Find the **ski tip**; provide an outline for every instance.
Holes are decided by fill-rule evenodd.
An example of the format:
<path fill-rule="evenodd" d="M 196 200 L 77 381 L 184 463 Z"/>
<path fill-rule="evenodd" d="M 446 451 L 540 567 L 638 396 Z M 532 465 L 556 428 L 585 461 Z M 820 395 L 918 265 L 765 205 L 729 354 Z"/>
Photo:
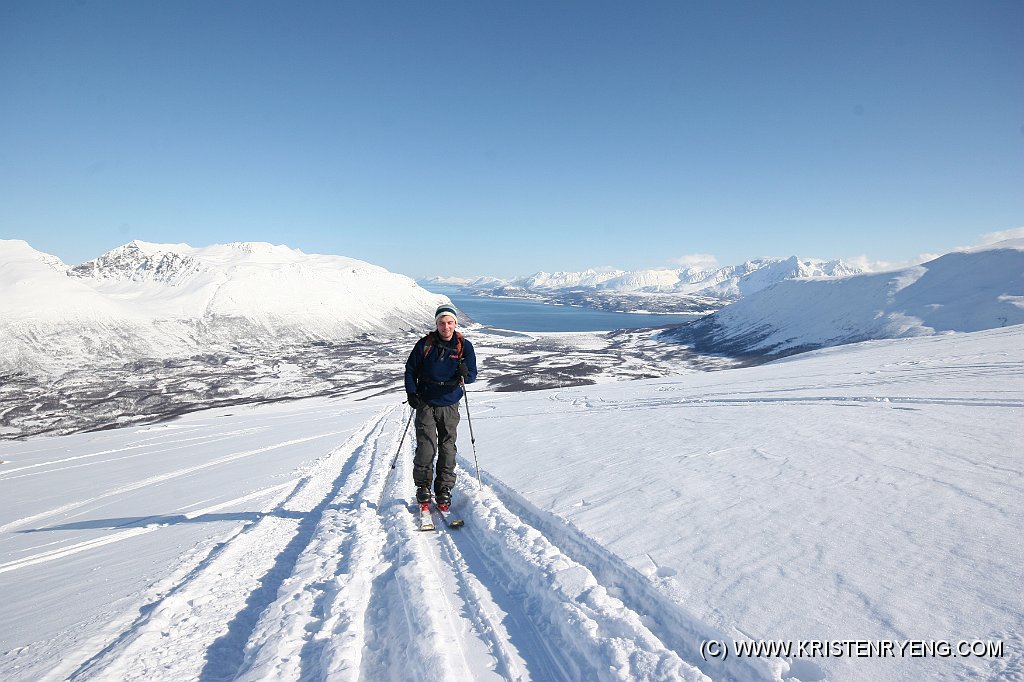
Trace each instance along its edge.
<path fill-rule="evenodd" d="M 460 528 L 464 526 L 464 520 L 460 519 L 455 519 L 457 520 L 453 520 L 448 524 L 450 528 Z"/>

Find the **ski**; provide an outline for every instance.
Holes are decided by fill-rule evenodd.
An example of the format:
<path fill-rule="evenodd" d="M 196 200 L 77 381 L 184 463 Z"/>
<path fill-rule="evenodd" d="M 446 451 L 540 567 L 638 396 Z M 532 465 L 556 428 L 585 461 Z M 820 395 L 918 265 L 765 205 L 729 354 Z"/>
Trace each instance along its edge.
<path fill-rule="evenodd" d="M 435 530 L 434 520 L 433 519 L 430 510 L 430 506 L 428 502 L 427 504 L 419 504 L 419 531 L 431 531 Z"/>
<path fill-rule="evenodd" d="M 450 519 L 448 512 L 449 511 L 443 510 L 439 507 L 435 507 L 436 510 L 441 519 L 442 523 L 449 528 L 456 529 L 464 526 L 464 521 L 461 519 Z"/>
<path fill-rule="evenodd" d="M 462 519 L 450 518 L 448 510 L 442 509 L 435 504 L 428 503 L 422 504 L 417 503 L 418 523 L 418 529 L 421 531 L 432 531 L 437 530 L 438 524 L 434 522 L 439 520 L 442 527 L 457 529 L 464 526 L 464 522 Z M 438 518 L 433 517 L 435 512 Z"/>

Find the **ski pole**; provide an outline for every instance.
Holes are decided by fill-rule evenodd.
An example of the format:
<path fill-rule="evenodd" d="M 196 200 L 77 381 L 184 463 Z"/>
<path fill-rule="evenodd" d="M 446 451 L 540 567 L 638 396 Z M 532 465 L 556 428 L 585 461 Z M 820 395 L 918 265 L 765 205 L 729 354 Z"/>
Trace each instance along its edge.
<path fill-rule="evenodd" d="M 465 402 L 471 437 L 471 441 L 478 484 L 482 486 L 480 475 L 479 467 L 475 445 L 475 437 L 473 431 L 472 422 L 468 399 L 468 391 L 463 383 L 464 398 Z"/>
<path fill-rule="evenodd" d="M 411 411 L 403 432 L 397 451 L 391 466 L 391 472 L 395 469 L 401 452 L 405 437 L 407 433 L 413 417 L 415 413 L 415 410 L 410 407 Z M 388 477 L 390 477 L 390 473 L 389 471 Z"/>
<path fill-rule="evenodd" d="M 402 446 L 415 412 L 415 410 L 411 409 L 410 415 L 403 430 L 401 439 L 390 469 L 387 473 L 385 477 L 384 485 L 381 491 L 381 497 L 378 501 L 377 508 L 379 510 L 390 479 L 395 469 L 402 450 Z M 408 401 L 403 401 L 403 404 Z"/>

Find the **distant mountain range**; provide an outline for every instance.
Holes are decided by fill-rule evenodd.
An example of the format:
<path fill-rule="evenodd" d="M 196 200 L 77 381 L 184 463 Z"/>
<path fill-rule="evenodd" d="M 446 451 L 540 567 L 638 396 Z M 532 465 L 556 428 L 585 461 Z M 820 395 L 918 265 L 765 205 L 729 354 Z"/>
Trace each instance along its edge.
<path fill-rule="evenodd" d="M 887 272 L 869 273 L 843 262 L 795 258 L 779 259 L 766 258 L 717 269 L 599 270 L 547 273 L 509 279 L 482 277 L 474 279 L 434 278 L 420 281 L 427 287 L 455 287 L 464 292 L 494 296 L 530 296 L 563 303 L 586 304 L 622 310 L 637 309 L 704 311 L 704 317 L 660 333 L 656 339 L 688 345 L 700 353 L 779 357 L 814 349 L 868 340 L 982 330 L 1024 323 L 1024 239 L 1018 238 L 954 252 L 916 266 Z"/>
<path fill-rule="evenodd" d="M 788 278 L 755 292 L 713 314 L 661 334 L 660 338 L 684 343 L 701 352 L 784 356 L 814 349 L 874 339 L 900 338 L 952 332 L 966 332 L 1024 324 L 1024 239 L 1011 239 L 987 246 L 953 252 L 917 266 L 884 273 L 868 273 L 837 279 Z"/>
<path fill-rule="evenodd" d="M 539 272 L 529 276 L 504 279 L 486 276 L 472 279 L 445 277 L 433 277 L 420 280 L 424 286 L 457 287 L 467 292 L 486 293 L 494 295 L 539 294 L 586 290 L 619 294 L 653 293 L 708 297 L 727 300 L 734 300 L 754 293 L 786 279 L 818 277 L 841 277 L 862 273 L 861 269 L 839 260 L 800 259 L 794 256 L 790 258 L 764 258 L 748 261 L 742 264 L 714 269 L 685 268 L 675 269 L 650 269 L 631 271 L 612 269 L 591 269 L 579 272 Z"/>
<path fill-rule="evenodd" d="M 310 254 L 264 243 L 237 243 L 196 248 L 183 244 L 156 244 L 134 241 L 73 268 L 19 240 L 0 240 L 0 372 L 54 372 L 140 358 L 174 358 L 323 341 L 349 341 L 361 335 L 423 328 L 445 296 L 426 291 L 410 278 L 349 257 Z M 1024 239 L 1013 239 L 989 246 L 951 253 L 918 266 L 885 273 L 865 273 L 838 260 L 762 259 L 715 270 L 597 270 L 545 273 L 507 280 L 435 278 L 423 281 L 428 286 L 444 285 L 495 296 L 524 294 L 576 304 L 667 311 L 673 306 L 687 306 L 703 318 L 659 334 L 662 341 L 686 343 L 700 352 L 778 356 L 855 341 L 985 329 L 1024 323 Z"/>
<path fill-rule="evenodd" d="M 52 370 L 80 363 L 141 357 L 166 358 L 244 346 L 350 339 L 362 333 L 422 328 L 445 297 L 425 291 L 409 278 L 365 262 L 340 256 L 312 255 L 283 246 L 260 243 L 237 243 L 196 248 L 183 244 L 152 244 L 135 240 L 74 268 L 17 240 L 0 240 L 0 370 Z"/>

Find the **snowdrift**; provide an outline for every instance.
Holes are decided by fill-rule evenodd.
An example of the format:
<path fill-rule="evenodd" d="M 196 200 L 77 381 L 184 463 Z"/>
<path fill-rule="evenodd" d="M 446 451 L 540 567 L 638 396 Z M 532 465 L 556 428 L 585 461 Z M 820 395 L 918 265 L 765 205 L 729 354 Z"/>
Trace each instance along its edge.
<path fill-rule="evenodd" d="M 310 255 L 282 246 L 259 243 L 238 243 L 197 248 L 184 244 L 164 245 L 135 241 L 115 249 L 98 258 L 70 269 L 57 258 L 34 250 L 24 241 L 0 241 L 0 369 L 7 371 L 54 371 L 67 366 L 150 357 L 167 358 L 238 346 L 270 346 L 314 340 L 347 340 L 360 334 L 422 326 L 437 305 L 447 299 L 419 288 L 412 279 L 355 259 L 338 256 Z"/>
<path fill-rule="evenodd" d="M 786 279 L 697 321 L 663 333 L 659 338 L 692 344 L 699 352 L 783 356 L 814 349 L 869 340 L 985 330 L 1024 323 L 1024 239 L 1015 239 L 976 249 L 951 253 L 915 267 L 885 273 L 863 274 L 834 279 Z"/>

